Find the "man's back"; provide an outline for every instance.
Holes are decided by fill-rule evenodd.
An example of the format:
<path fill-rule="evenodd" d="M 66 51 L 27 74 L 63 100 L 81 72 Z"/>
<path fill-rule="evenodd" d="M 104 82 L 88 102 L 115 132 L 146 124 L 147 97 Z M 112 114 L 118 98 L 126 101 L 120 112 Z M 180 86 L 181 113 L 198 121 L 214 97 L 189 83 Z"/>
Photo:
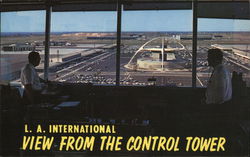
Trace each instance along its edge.
<path fill-rule="evenodd" d="M 38 91 L 42 89 L 42 88 L 39 77 L 33 65 L 31 64 L 27 64 L 22 68 L 21 73 L 21 82 L 24 86 L 29 84 L 31 85 L 33 90 L 37 90 Z"/>
<path fill-rule="evenodd" d="M 232 97 L 232 90 L 231 75 L 229 71 L 227 69 L 223 64 L 220 64 L 215 67 L 208 84 L 206 94 L 206 103 L 209 104 L 221 104 L 225 102 L 230 100 Z"/>

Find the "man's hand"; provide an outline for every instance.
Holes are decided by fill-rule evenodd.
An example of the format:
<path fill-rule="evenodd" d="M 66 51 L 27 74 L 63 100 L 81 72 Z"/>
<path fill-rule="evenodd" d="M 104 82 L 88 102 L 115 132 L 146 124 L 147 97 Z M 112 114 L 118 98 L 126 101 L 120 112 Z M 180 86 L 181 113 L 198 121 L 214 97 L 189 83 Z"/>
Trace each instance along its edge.
<path fill-rule="evenodd" d="M 50 81 L 46 80 L 45 80 L 39 77 L 40 82 L 43 83 L 48 83 Z"/>

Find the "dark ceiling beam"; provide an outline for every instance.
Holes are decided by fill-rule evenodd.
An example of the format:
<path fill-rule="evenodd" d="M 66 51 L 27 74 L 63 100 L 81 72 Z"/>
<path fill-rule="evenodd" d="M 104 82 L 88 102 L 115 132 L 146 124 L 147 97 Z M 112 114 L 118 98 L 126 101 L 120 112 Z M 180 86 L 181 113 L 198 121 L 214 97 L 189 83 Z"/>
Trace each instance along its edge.
<path fill-rule="evenodd" d="M 52 11 L 112 11 L 116 11 L 116 0 L 2 0 L 0 8 L 0 12 L 13 11 L 17 11 L 40 10 L 45 10 L 47 5 L 52 5 Z M 250 0 L 212 0 L 208 1 L 204 0 L 197 0 L 198 4 L 198 18 L 212 18 L 235 19 L 250 19 Z M 131 10 L 165 10 L 192 9 L 192 5 L 191 0 L 120 0 L 123 5 L 123 9 L 128 11 Z"/>
<path fill-rule="evenodd" d="M 52 10 L 53 12 L 68 11 L 116 11 L 116 4 L 114 3 L 99 3 L 95 4 L 60 4 L 54 5 L 52 6 Z"/>
<path fill-rule="evenodd" d="M 130 2 L 124 3 L 124 10 L 169 10 L 192 9 L 192 3 L 190 2 L 179 2 L 181 1 L 173 2 L 169 1 L 167 2 L 147 2 L 141 3 L 137 2 L 131 3 Z"/>
<path fill-rule="evenodd" d="M 233 19 L 250 19 L 250 2 L 248 1 L 241 2 L 237 2 L 233 1 L 235 2 L 215 2 L 211 3 L 207 2 L 199 2 L 198 5 L 198 18 L 214 18 Z"/>
<path fill-rule="evenodd" d="M 21 5 L 1 5 L 0 10 L 2 12 L 18 11 L 24 11 L 39 10 L 44 10 L 46 9 L 46 5 L 44 4 L 27 4 L 23 5 L 23 4 Z"/>

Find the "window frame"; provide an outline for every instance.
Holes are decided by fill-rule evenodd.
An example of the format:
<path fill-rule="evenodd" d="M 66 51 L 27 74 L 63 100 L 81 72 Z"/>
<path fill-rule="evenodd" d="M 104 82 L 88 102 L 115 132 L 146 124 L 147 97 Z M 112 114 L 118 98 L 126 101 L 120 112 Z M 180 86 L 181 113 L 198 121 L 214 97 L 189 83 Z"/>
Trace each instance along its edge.
<path fill-rule="evenodd" d="M 3 7 L 1 7 L 0 11 L 3 12 L 14 11 L 41 10 L 46 11 L 45 28 L 45 55 L 44 62 L 45 60 L 44 69 L 44 79 L 48 80 L 50 48 L 50 43 L 49 45 L 50 40 L 51 26 L 51 14 L 53 8 L 61 9 L 65 9 L 64 12 L 69 11 L 72 6 L 80 5 L 77 9 L 85 9 L 81 7 L 81 6 L 98 5 L 96 6 L 105 5 L 104 10 L 108 11 L 112 10 L 117 12 L 117 28 L 116 32 L 117 38 L 116 42 L 117 46 L 116 57 L 116 86 L 120 86 L 120 62 L 121 40 L 121 35 L 122 7 L 125 6 L 125 9 L 129 10 L 133 9 L 142 10 L 163 10 L 176 9 L 176 10 L 186 8 L 191 6 L 193 14 L 192 31 L 192 88 L 196 88 L 197 66 L 197 46 L 198 18 L 205 16 L 205 11 L 201 8 L 209 9 L 211 3 L 213 5 L 217 3 L 216 1 L 209 1 L 211 2 L 195 0 L 189 1 L 156 1 L 157 2 L 151 1 L 144 1 L 146 2 L 138 1 L 125 1 L 115 0 L 109 3 L 107 2 L 92 2 L 92 3 L 88 1 L 84 2 L 74 2 L 68 4 L 63 1 L 57 4 L 49 1 L 39 2 L 31 2 L 34 4 L 22 4 L 24 5 L 15 4 L 15 2 L 3 3 Z M 244 8 L 243 7 L 244 11 L 242 15 L 237 12 L 234 13 L 238 16 L 234 16 L 233 12 L 230 19 L 250 19 L 250 9 Z M 241 4 L 250 3 L 250 2 L 246 0 L 247 1 L 236 1 L 238 2 L 226 1 L 220 2 L 220 4 L 227 4 L 230 8 L 234 3 Z M 86 10 L 86 11 L 97 11 L 99 7 L 93 6 L 93 8 Z M 163 3 L 172 3 L 172 5 L 161 6 Z M 146 5 L 146 9 L 143 9 L 142 3 L 149 3 Z M 133 8 L 132 4 L 136 4 L 137 6 Z M 174 4 L 176 4 L 177 8 L 174 8 Z M 151 4 L 155 4 L 157 5 L 149 5 Z M 231 8 L 232 10 L 236 8 Z M 223 16 L 223 13 L 220 15 Z M 81 10 L 81 11 L 85 11 L 85 10 Z M 153 8 L 149 7 L 152 6 Z"/>

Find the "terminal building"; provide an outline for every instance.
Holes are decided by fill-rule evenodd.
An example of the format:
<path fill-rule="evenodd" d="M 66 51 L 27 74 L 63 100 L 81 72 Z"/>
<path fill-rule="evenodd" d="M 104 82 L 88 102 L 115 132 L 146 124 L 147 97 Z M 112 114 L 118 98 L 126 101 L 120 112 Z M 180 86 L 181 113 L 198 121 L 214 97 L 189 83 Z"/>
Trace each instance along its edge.
<path fill-rule="evenodd" d="M 158 38 L 154 38 L 149 41 L 148 41 L 139 48 L 131 58 L 129 62 L 125 66 L 126 68 L 134 70 L 159 71 L 178 69 L 184 69 L 184 65 L 182 59 L 181 61 L 181 57 L 176 54 L 177 52 L 181 52 L 186 50 L 184 46 L 179 42 L 181 41 L 174 38 L 160 37 L 156 37 Z M 151 43 L 156 41 L 159 40 L 158 45 L 156 45 L 150 46 Z"/>
<path fill-rule="evenodd" d="M 35 46 L 34 45 L 24 44 L 10 44 L 12 45 L 4 46 L 3 45 L 2 50 L 5 51 L 31 51 L 35 50 Z"/>

